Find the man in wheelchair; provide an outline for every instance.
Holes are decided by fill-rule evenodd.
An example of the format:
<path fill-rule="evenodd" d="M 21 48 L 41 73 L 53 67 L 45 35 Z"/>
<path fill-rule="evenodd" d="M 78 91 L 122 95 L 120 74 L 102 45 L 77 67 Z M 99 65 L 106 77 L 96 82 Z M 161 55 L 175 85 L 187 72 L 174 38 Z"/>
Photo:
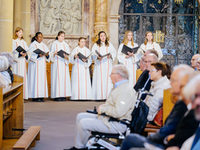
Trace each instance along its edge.
<path fill-rule="evenodd" d="M 95 136 L 96 135 L 101 136 L 101 133 L 103 133 L 103 137 L 107 135 L 111 137 L 114 136 L 119 135 L 119 137 L 124 135 L 127 129 L 126 121 L 131 121 L 131 114 L 134 108 L 136 98 L 135 96 L 136 94 L 134 90 L 129 85 L 129 80 L 128 82 L 129 77 L 128 72 L 125 66 L 123 65 L 114 65 L 110 76 L 114 87 L 110 93 L 105 103 L 101 105 L 97 108 L 96 115 L 94 111 L 94 113 L 90 113 L 86 112 L 82 113 L 79 113 L 76 118 L 76 130 L 75 147 L 70 148 L 71 150 L 84 149 L 90 149 L 95 148 L 91 146 L 98 140 L 96 138 L 92 138 L 91 135 Z M 103 143 L 108 145 L 109 143 L 102 140 L 98 142 L 103 142 Z M 111 148 L 113 147 L 109 148 L 107 149 L 113 149 Z M 105 114 L 106 115 L 101 115 L 101 114 Z M 116 119 L 121 121 L 119 121 L 115 120 Z M 115 118 L 115 119 L 112 119 L 110 118 Z M 112 144 L 109 145 L 112 146 Z"/>

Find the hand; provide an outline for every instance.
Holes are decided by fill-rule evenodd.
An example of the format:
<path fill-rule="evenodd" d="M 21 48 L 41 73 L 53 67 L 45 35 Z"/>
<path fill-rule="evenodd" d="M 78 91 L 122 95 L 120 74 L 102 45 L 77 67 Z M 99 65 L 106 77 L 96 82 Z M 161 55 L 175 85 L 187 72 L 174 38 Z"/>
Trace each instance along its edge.
<path fill-rule="evenodd" d="M 126 54 L 125 58 L 129 58 L 131 56 L 127 55 Z"/>
<path fill-rule="evenodd" d="M 101 61 L 102 59 L 102 57 L 97 56 L 97 59 Z"/>
<path fill-rule="evenodd" d="M 76 59 L 79 59 L 78 55 L 77 54 L 73 57 Z"/>
<path fill-rule="evenodd" d="M 49 52 L 48 51 L 45 55 L 45 56 L 49 56 Z"/>
<path fill-rule="evenodd" d="M 83 59 L 83 62 L 87 62 L 87 59 Z"/>
<path fill-rule="evenodd" d="M 39 54 L 39 57 L 43 57 L 44 55 L 43 54 Z"/>
<path fill-rule="evenodd" d="M 172 134 L 167 136 L 167 141 L 169 141 L 175 137 L 175 134 Z"/>
<path fill-rule="evenodd" d="M 111 54 L 110 53 L 107 57 L 108 59 L 111 58 Z"/>
<path fill-rule="evenodd" d="M 55 53 L 54 51 L 54 56 L 57 55 L 57 50 Z"/>
<path fill-rule="evenodd" d="M 135 54 L 128 52 L 128 53 L 129 57 L 135 56 L 133 55 Z"/>
<path fill-rule="evenodd" d="M 69 57 L 65 54 L 64 53 L 64 58 L 67 60 L 69 60 Z"/>
<path fill-rule="evenodd" d="M 169 147 L 165 150 L 179 150 L 179 147 L 173 146 L 171 147 Z"/>
<path fill-rule="evenodd" d="M 19 53 L 24 57 L 28 54 L 21 52 Z"/>

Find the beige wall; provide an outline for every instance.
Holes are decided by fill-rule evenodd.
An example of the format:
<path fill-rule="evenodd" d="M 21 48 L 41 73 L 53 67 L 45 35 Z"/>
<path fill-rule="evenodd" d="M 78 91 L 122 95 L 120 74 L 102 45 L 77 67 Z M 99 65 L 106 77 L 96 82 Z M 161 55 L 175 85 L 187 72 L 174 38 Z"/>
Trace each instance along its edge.
<path fill-rule="evenodd" d="M 0 52 L 3 51 L 12 52 L 12 41 L 13 33 L 16 27 L 22 27 L 24 30 L 24 37 L 28 44 L 30 43 L 30 4 L 30 0 L 0 0 L 0 35 L 1 33 L 0 40 Z"/>

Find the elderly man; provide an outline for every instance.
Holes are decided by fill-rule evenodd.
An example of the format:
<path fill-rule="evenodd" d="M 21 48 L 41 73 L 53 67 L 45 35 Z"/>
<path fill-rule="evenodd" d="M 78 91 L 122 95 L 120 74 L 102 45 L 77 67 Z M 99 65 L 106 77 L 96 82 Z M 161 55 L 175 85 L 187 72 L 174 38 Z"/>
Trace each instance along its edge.
<path fill-rule="evenodd" d="M 114 87 L 105 103 L 105 104 L 100 105 L 97 110 L 98 114 L 104 113 L 107 115 L 111 116 L 120 120 L 124 120 L 125 119 L 130 121 L 131 119 L 131 114 L 134 108 L 135 102 L 136 97 L 135 96 L 136 94 L 133 89 L 129 85 L 128 81 L 129 75 L 128 77 L 128 72 L 125 66 L 121 65 L 114 65 L 110 76 Z M 108 119 L 110 118 L 99 115 L 88 113 L 80 113 L 77 115 L 76 122 L 76 132 L 75 147 L 71 148 L 71 150 L 81 149 L 85 149 L 91 131 L 96 131 L 106 133 L 117 133 L 116 129 L 120 131 L 121 132 L 125 132 L 127 128 L 127 126 L 118 122 L 113 121 L 109 122 Z"/>
<path fill-rule="evenodd" d="M 193 56 L 191 60 L 191 66 L 193 69 L 197 69 L 197 61 L 200 57 L 200 54 L 197 54 L 193 55 Z"/>
<path fill-rule="evenodd" d="M 143 89 L 149 91 L 150 89 L 152 80 L 150 80 L 149 73 L 150 68 L 152 63 L 154 63 L 158 62 L 158 57 L 153 53 L 149 53 L 145 55 L 144 60 L 145 69 L 138 79 L 138 80 L 135 85 L 134 88 L 137 93 L 140 89 Z M 144 95 L 143 94 L 142 99 L 145 99 L 146 97 L 146 95 Z"/>
<path fill-rule="evenodd" d="M 189 82 L 185 87 L 183 91 L 184 96 L 188 99 L 192 100 L 192 107 L 194 110 L 195 119 L 200 122 L 200 75 L 198 75 Z M 199 150 L 200 148 L 200 126 L 199 126 L 195 134 L 189 138 L 189 139 L 185 141 L 181 148 L 181 150 Z M 171 150 L 179 150 L 179 147 L 171 147 Z"/>
<path fill-rule="evenodd" d="M 165 123 L 165 125 L 156 133 L 151 135 L 146 138 L 137 134 L 132 134 L 127 137 L 124 141 L 122 145 L 122 150 L 126 150 L 131 148 L 134 147 L 144 147 L 144 143 L 149 143 L 158 147 L 163 148 L 165 147 L 164 140 L 167 136 L 175 133 L 178 123 L 181 122 L 181 119 L 184 115 L 188 109 L 187 110 L 187 105 L 181 100 L 178 99 L 181 97 L 181 91 L 182 89 L 188 81 L 188 78 L 184 78 L 186 76 L 188 76 L 194 72 L 192 68 L 186 65 L 180 65 L 176 67 L 175 67 L 173 72 L 171 76 L 171 90 L 172 94 L 175 98 L 174 102 L 176 102 L 176 103 L 173 108 Z M 183 79 L 183 77 L 186 81 L 182 81 Z"/>

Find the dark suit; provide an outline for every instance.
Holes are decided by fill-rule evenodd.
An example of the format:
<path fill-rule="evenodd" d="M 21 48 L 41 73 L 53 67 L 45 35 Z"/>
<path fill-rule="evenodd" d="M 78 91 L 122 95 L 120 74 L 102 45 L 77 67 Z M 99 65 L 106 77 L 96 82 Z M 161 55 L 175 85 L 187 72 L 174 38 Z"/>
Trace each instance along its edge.
<path fill-rule="evenodd" d="M 181 147 L 183 143 L 183 142 L 193 135 L 197 129 L 199 125 L 199 123 L 200 122 L 196 121 L 194 114 L 194 110 L 190 110 L 188 114 L 182 118 L 180 122 L 177 127 L 176 134 L 175 132 L 175 137 L 171 140 L 169 142 L 166 146 L 166 147 L 175 146 Z"/>
<path fill-rule="evenodd" d="M 163 141 L 165 137 L 171 134 L 174 134 L 176 130 L 176 128 L 178 124 L 184 116 L 185 112 L 187 111 L 187 107 L 184 102 L 180 100 L 181 101 L 177 101 L 172 110 L 170 114 L 166 120 L 165 124 L 158 132 L 147 137 L 147 138 L 137 134 L 130 134 L 124 141 L 122 145 L 122 150 L 125 150 L 134 147 L 144 147 L 144 144 L 145 142 L 150 143 L 159 147 L 164 148 L 164 144 Z"/>
<path fill-rule="evenodd" d="M 152 80 L 150 80 L 147 82 L 147 80 L 148 80 L 150 76 L 149 75 L 149 71 L 147 70 L 143 71 L 142 73 L 138 79 L 134 87 L 135 91 L 138 92 L 140 88 L 141 90 L 143 88 L 146 82 L 148 83 L 146 85 L 144 89 L 144 90 L 149 91 L 150 89 Z M 143 101 L 146 97 L 146 95 L 142 96 L 142 97 Z"/>
<path fill-rule="evenodd" d="M 165 137 L 171 134 L 174 134 L 176 130 L 176 128 L 178 124 L 183 117 L 187 110 L 187 106 L 185 104 L 182 100 L 178 100 L 180 101 L 177 101 L 168 117 L 167 118 L 163 127 L 161 128 L 160 128 L 159 132 L 156 133 L 149 136 L 148 135 L 148 139 L 152 141 L 153 142 L 159 143 L 160 144 L 164 144 L 163 141 Z"/>

